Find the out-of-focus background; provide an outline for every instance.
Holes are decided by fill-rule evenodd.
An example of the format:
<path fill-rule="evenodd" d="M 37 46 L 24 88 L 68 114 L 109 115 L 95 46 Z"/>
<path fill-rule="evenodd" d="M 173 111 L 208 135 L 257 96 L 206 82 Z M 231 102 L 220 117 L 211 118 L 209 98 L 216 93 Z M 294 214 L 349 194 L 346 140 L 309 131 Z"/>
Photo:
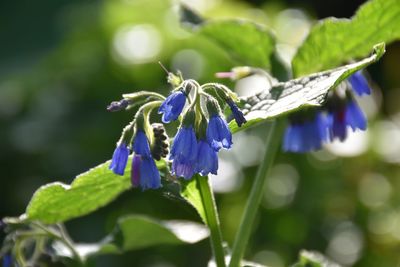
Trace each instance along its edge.
<path fill-rule="evenodd" d="M 76 175 L 110 158 L 122 128 L 134 115 L 128 112 L 108 113 L 105 108 L 111 101 L 120 99 L 121 94 L 146 89 L 168 94 L 165 74 L 156 62 L 161 61 L 170 70 L 181 70 L 186 78 L 197 79 L 201 82 L 215 81 L 214 72 L 228 70 L 235 64 L 223 51 L 206 39 L 193 36 L 179 26 L 176 2 L 161 0 L 106 0 L 102 1 L 52 0 L 31 1 L 22 0 L 0 2 L 0 164 L 1 168 L 0 191 L 0 217 L 21 215 L 34 191 L 43 184 L 55 181 L 70 183 Z M 269 179 L 252 238 L 246 254 L 247 259 L 274 267 L 287 266 L 295 261 L 299 250 L 303 248 L 325 253 L 332 259 L 346 266 L 381 267 L 400 266 L 400 108 L 398 101 L 400 94 L 400 42 L 388 46 L 386 55 L 377 63 L 368 68 L 374 92 L 372 96 L 359 100 L 369 119 L 368 131 L 355 133 L 343 144 L 336 143 L 319 152 L 302 155 L 281 153 Z M 278 39 L 278 48 L 286 62 L 290 60 L 311 26 L 316 20 L 330 16 L 350 17 L 364 0 L 247 0 L 186 0 L 186 4 L 208 18 L 250 18 L 273 29 Z M 219 177 L 212 177 L 220 211 L 224 238 L 231 244 L 258 164 L 262 154 L 265 126 L 260 126 L 234 136 L 234 149 L 221 155 Z M 199 221 L 195 211 L 185 204 L 150 191 L 129 190 L 110 205 L 84 217 L 67 222 L 67 226 L 74 240 L 86 242 L 97 241 L 110 231 L 119 216 L 130 213 L 147 214 L 162 219 L 186 219 Z M 93 261 L 93 266 L 206 266 L 210 253 L 208 239 L 194 245 L 177 247 L 161 246 L 113 256 L 103 256 Z M 239 94 L 250 94 L 239 83 L 236 87 Z M 262 85 L 255 83 L 252 89 Z"/>

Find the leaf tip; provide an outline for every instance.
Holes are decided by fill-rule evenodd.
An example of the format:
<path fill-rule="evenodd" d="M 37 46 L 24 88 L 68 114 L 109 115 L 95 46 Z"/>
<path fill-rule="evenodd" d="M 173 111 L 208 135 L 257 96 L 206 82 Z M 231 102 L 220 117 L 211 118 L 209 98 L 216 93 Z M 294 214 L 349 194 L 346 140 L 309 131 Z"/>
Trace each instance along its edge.
<path fill-rule="evenodd" d="M 375 45 L 374 44 L 373 50 L 374 48 L 374 52 L 376 55 L 378 60 L 386 51 L 385 48 L 385 44 L 386 43 L 382 42 L 380 43 L 379 43 Z"/>

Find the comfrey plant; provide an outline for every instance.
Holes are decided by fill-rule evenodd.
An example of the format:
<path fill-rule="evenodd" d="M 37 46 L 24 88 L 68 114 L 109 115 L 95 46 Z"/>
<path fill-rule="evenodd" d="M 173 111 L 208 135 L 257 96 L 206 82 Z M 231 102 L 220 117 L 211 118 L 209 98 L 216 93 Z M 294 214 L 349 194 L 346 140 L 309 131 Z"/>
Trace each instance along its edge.
<path fill-rule="evenodd" d="M 217 98 L 221 99 L 222 104 L 228 105 L 234 119 L 239 127 L 246 123 L 246 119 L 236 103 L 239 99 L 228 87 L 217 83 L 209 83 L 201 85 L 195 80 L 183 80 L 182 76 L 169 73 L 168 80 L 174 88 L 167 98 L 153 92 L 141 92 L 125 95 L 121 101 L 111 103 L 108 107 L 108 111 L 129 110 L 139 98 L 152 97 L 137 112 L 132 122 L 125 127 L 113 155 L 109 169 L 119 175 L 123 175 L 128 161 L 128 156 L 132 150 L 131 182 L 134 187 L 140 186 L 143 190 L 148 189 L 159 189 L 162 185 L 160 175 L 156 166 L 154 159 L 159 160 L 166 157 L 171 164 L 171 174 L 189 180 L 197 173 L 203 176 L 210 174 L 217 174 L 218 168 L 218 153 L 221 148 L 230 149 L 232 145 L 232 134 L 229 128 Z M 166 124 L 179 119 L 181 123 L 173 140 L 170 152 L 168 157 L 169 140 L 165 134 L 165 129 L 161 124 L 150 124 L 150 114 L 154 109 L 158 109 L 158 113 L 162 115 L 161 121 Z M 160 129 L 157 131 L 155 125 Z M 208 92 L 214 93 L 214 96 Z"/>

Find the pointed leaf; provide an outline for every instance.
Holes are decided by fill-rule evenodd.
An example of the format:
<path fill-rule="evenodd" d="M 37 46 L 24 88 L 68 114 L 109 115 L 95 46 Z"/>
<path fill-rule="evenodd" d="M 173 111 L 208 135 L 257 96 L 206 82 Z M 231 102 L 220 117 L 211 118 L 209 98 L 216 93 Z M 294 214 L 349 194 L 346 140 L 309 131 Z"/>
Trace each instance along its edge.
<path fill-rule="evenodd" d="M 114 174 L 108 169 L 110 162 L 108 161 L 84 173 L 77 176 L 70 186 L 59 182 L 48 184 L 41 187 L 35 192 L 26 210 L 27 219 L 35 220 L 39 220 L 45 223 L 53 223 L 62 222 L 77 217 L 85 215 L 107 204 L 113 200 L 121 193 L 131 188 L 130 175 L 131 158 L 123 176 L 119 176 Z M 164 161 L 160 161 L 158 164 L 159 169 L 166 165 Z"/>
<path fill-rule="evenodd" d="M 229 125 L 233 133 L 245 129 L 255 124 L 265 120 L 274 118 L 296 110 L 306 106 L 320 106 L 325 100 L 325 96 L 330 89 L 335 87 L 344 80 L 355 72 L 378 60 L 384 54 L 385 48 L 384 44 L 375 45 L 373 54 L 369 57 L 355 63 L 347 65 L 331 70 L 314 74 L 285 82 L 277 83 L 268 89 L 252 96 L 243 99 L 245 103 L 243 111 L 248 122 L 239 128 L 235 122 L 231 121 Z"/>
<path fill-rule="evenodd" d="M 363 4 L 351 20 L 345 19 L 328 18 L 320 22 L 314 26 L 306 39 L 300 47 L 292 62 L 294 73 L 296 77 L 302 75 L 338 66 L 355 58 L 364 57 L 369 53 L 370 49 L 374 44 L 382 42 L 389 43 L 400 38 L 400 4 L 398 0 L 373 0 Z"/>

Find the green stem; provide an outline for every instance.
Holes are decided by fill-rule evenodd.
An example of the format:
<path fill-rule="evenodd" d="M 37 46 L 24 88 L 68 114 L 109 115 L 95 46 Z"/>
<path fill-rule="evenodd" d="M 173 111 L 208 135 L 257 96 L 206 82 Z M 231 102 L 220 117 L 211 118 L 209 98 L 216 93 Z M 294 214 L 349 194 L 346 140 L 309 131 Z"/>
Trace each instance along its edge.
<path fill-rule="evenodd" d="M 144 91 L 139 91 L 141 92 L 137 92 L 128 94 L 122 94 L 123 98 L 127 99 L 134 100 L 140 97 L 147 96 L 152 96 L 162 100 L 165 100 L 165 97 L 162 95 L 158 93 L 154 92 Z"/>
<path fill-rule="evenodd" d="M 32 264 L 36 262 L 37 262 L 40 257 L 45 245 L 46 239 L 45 237 L 37 237 L 35 242 L 35 246 L 34 251 L 30 260 L 30 261 Z"/>
<path fill-rule="evenodd" d="M 223 243 L 222 234 L 220 229 L 220 225 L 215 202 L 214 196 L 211 190 L 210 183 L 209 185 L 208 177 L 203 177 L 199 175 L 196 175 L 196 179 L 199 186 L 200 191 L 203 204 L 206 216 L 207 224 L 210 230 L 210 235 L 211 243 L 217 267 L 226 267 L 225 261 L 225 257 L 223 247 Z"/>
<path fill-rule="evenodd" d="M 15 251 L 15 257 L 18 264 L 22 266 L 26 266 L 26 261 L 24 256 L 23 255 L 23 243 L 26 241 L 19 239 L 17 240 L 16 240 L 14 249 Z"/>
<path fill-rule="evenodd" d="M 258 168 L 257 174 L 250 193 L 241 221 L 238 232 L 236 235 L 232 251 L 229 267 L 239 267 L 242 258 L 250 236 L 251 231 L 258 208 L 261 201 L 265 186 L 265 182 L 267 177 L 267 174 L 273 162 L 278 150 L 283 128 L 283 119 L 272 123 L 267 136 L 266 143 L 266 149 L 263 160 Z"/>
<path fill-rule="evenodd" d="M 84 266 L 85 265 L 84 260 L 79 253 L 75 248 L 73 241 L 67 236 L 63 233 L 60 234 L 49 228 L 48 228 L 40 223 L 37 222 L 33 223 L 33 224 L 42 230 L 50 237 L 61 242 L 70 250 L 73 255 L 74 258 L 80 266 Z"/>

